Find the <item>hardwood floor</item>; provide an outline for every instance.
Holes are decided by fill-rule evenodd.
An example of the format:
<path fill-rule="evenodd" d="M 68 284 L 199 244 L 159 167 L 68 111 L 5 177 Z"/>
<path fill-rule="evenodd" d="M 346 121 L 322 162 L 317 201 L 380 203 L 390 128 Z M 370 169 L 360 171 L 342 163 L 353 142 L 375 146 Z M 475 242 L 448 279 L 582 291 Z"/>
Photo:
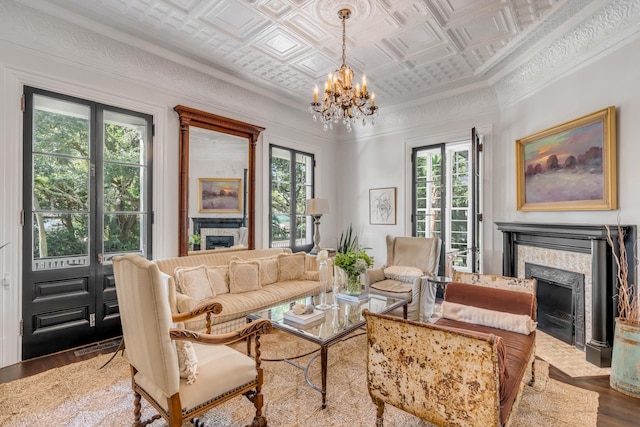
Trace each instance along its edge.
<path fill-rule="evenodd" d="M 574 386 L 599 393 L 598 427 L 634 427 L 639 425 L 638 419 L 640 412 L 640 399 L 632 398 L 613 390 L 609 386 L 609 376 L 572 378 L 550 365 L 549 372 L 549 377 Z M 106 354 L 115 352 L 115 347 L 109 348 L 78 356 L 71 350 L 30 360 L 0 369 L 0 384 L 29 376 L 71 363 L 89 359 L 101 354 Z"/>

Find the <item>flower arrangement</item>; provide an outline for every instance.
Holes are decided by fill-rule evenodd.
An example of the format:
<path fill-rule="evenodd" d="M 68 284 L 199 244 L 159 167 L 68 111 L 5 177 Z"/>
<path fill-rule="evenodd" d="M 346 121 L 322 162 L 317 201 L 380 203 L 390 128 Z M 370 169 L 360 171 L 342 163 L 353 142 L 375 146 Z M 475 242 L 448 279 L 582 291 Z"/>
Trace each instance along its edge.
<path fill-rule="evenodd" d="M 358 275 L 366 272 L 368 268 L 373 266 L 373 258 L 368 255 L 364 249 L 359 248 L 357 249 L 348 251 L 347 253 L 337 253 L 334 259 L 334 265 L 335 265 L 341 268 L 349 275 Z"/>
<path fill-rule="evenodd" d="M 334 265 L 344 270 L 347 276 L 347 281 L 346 290 L 348 294 L 357 295 L 361 293 L 361 288 L 360 275 L 366 272 L 368 268 L 373 266 L 373 257 L 369 256 L 363 248 L 357 248 L 346 251 L 346 253 L 337 253 L 334 259 Z"/>

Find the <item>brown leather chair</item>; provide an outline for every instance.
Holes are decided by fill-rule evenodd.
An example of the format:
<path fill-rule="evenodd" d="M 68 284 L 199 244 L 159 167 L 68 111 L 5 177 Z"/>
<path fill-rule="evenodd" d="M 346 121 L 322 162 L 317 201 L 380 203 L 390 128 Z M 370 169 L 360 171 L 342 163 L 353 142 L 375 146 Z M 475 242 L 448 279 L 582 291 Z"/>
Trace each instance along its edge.
<path fill-rule="evenodd" d="M 255 416 L 250 426 L 257 427 L 267 426 L 267 419 L 262 415 L 263 397 L 261 392 L 263 377 L 260 357 L 260 334 L 270 332 L 272 327 L 268 320 L 252 322 L 239 331 L 220 335 L 202 334 L 174 327 L 176 323 L 206 313 L 209 326 L 211 314 L 219 314 L 223 307 L 218 303 L 211 303 L 198 307 L 191 312 L 172 315 L 169 308 L 168 291 L 156 264 L 137 255 L 130 254 L 113 258 L 114 272 L 126 353 L 131 369 L 134 398 L 134 426 L 144 426 L 161 417 L 165 419 L 170 427 L 177 427 L 210 409 L 239 395 L 245 395 L 255 405 Z M 197 376 L 192 384 L 187 383 L 188 379 L 181 377 L 176 341 L 187 342 L 181 349 L 197 359 Z M 255 337 L 255 359 L 225 345 L 248 337 Z M 141 395 L 160 413 L 147 420 L 141 420 Z M 193 368 L 194 359 L 187 357 L 187 366 Z"/>

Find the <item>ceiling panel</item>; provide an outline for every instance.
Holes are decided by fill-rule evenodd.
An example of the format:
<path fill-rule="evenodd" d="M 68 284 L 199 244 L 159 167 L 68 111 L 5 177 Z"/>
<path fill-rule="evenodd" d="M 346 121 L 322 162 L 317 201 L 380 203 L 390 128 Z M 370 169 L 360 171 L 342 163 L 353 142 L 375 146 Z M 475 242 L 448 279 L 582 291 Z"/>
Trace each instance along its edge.
<path fill-rule="evenodd" d="M 246 80 L 281 95 L 306 101 L 313 87 L 324 82 L 327 73 L 339 68 L 341 61 L 342 27 L 337 10 L 348 6 L 353 14 L 346 22 L 347 51 L 346 61 L 356 72 L 356 81 L 366 72 L 371 90 L 379 91 L 378 104 L 404 101 L 487 79 L 524 41 L 533 46 L 537 40 L 526 40 L 531 35 L 544 36 L 533 30 L 564 5 L 573 6 L 573 14 L 578 14 L 586 2 L 575 0 L 229 0 L 48 0 L 48 10 L 52 6 L 109 26 L 131 37 L 133 45 L 137 37 L 210 66 L 223 78 L 225 74 Z M 29 6 L 30 0 L 19 0 Z"/>

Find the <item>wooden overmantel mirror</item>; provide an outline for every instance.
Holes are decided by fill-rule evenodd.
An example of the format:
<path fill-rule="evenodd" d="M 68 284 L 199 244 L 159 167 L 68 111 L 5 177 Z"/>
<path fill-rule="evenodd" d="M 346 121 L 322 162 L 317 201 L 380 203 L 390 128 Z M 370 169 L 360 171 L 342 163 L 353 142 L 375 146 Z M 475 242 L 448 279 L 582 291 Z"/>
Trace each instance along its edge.
<path fill-rule="evenodd" d="M 188 255 L 190 247 L 189 238 L 192 233 L 201 237 L 200 243 L 194 249 L 208 249 L 243 245 L 250 249 L 255 249 L 255 156 L 257 139 L 264 128 L 180 105 L 173 108 L 178 113 L 180 122 L 179 195 L 179 256 Z"/>

